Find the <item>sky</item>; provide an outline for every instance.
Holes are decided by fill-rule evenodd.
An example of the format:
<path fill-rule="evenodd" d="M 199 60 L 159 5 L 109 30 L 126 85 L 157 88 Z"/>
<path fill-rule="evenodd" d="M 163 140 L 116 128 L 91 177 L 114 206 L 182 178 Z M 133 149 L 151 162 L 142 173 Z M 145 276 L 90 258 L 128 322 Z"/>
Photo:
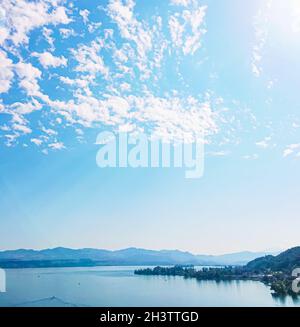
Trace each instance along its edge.
<path fill-rule="evenodd" d="M 159 1 L 107 0 L 84 1 L 38 0 L 1 0 L 0 16 L 0 249 L 64 247 L 90 247 L 112 249 L 135 247 L 154 249 L 178 249 L 199 253 L 217 254 L 247 250 L 256 251 L 288 248 L 299 244 L 300 130 L 299 78 L 300 74 L 300 2 L 296 0 L 255 0 L 251 1 L 173 0 Z M 205 164 L 203 178 L 186 180 L 183 168 L 99 168 L 96 163 L 98 133 L 103 131 L 136 133 L 141 132 L 171 142 L 196 139 L 203 135 L 205 140 Z"/>

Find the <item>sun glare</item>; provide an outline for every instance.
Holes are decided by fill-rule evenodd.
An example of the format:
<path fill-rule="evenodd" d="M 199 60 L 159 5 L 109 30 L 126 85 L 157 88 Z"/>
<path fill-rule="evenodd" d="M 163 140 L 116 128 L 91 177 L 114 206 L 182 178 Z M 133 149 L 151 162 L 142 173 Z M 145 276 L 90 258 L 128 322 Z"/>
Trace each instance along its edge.
<path fill-rule="evenodd" d="M 272 1 L 270 9 L 270 17 L 271 23 L 276 24 L 281 30 L 287 33 L 295 33 L 300 32 L 300 0 L 283 0 L 279 1 L 275 0 L 277 1 Z"/>

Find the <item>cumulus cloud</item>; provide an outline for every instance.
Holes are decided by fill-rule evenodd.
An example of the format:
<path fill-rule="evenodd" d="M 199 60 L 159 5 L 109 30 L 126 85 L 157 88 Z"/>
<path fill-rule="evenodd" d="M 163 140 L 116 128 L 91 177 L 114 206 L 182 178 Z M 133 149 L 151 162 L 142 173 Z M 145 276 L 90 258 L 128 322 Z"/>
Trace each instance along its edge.
<path fill-rule="evenodd" d="M 75 86 L 83 89 L 88 87 L 89 83 L 89 80 L 87 79 L 82 79 L 78 78 L 72 79 L 68 77 L 63 76 L 59 76 L 60 80 L 65 84 L 71 86 Z"/>
<path fill-rule="evenodd" d="M 13 65 L 12 60 L 10 60 L 7 56 L 6 52 L 5 52 L 0 49 L 0 93 L 4 93 L 8 91 L 10 89 L 12 80 L 13 78 Z"/>
<path fill-rule="evenodd" d="M 4 28 L 6 27 L 0 26 L 0 45 L 3 46 L 4 44 L 4 42 L 7 38 L 9 33 L 8 29 Z"/>
<path fill-rule="evenodd" d="M 66 12 L 66 8 L 61 5 L 62 1 L 55 1 L 53 2 L 44 0 L 36 1 L 32 1 L 20 0 L 16 1 L 10 0 L 2 0 L 1 7 L 4 14 L 4 25 L 6 29 L 6 33 L 5 40 L 10 39 L 15 45 L 19 45 L 23 43 L 28 43 L 29 37 L 29 33 L 36 28 L 51 24 L 55 25 L 62 24 L 69 24 L 71 21 Z"/>
<path fill-rule="evenodd" d="M 42 108 L 42 104 L 37 101 L 36 99 L 32 99 L 32 101 L 25 103 L 20 102 L 16 102 L 12 104 L 8 107 L 10 112 L 21 115 L 27 115 Z"/>
<path fill-rule="evenodd" d="M 33 54 L 32 52 L 32 56 L 36 57 L 40 60 L 39 61 L 44 68 L 52 67 L 67 66 L 67 60 L 66 58 L 62 56 L 60 57 L 56 57 L 49 52 L 45 52 L 41 53 L 34 52 Z"/>
<path fill-rule="evenodd" d="M 18 76 L 20 80 L 19 81 L 19 86 L 25 90 L 29 96 L 38 96 L 42 93 L 40 93 L 40 88 L 38 82 L 42 75 L 42 73 L 38 68 L 34 67 L 31 63 L 19 62 L 15 65 L 15 69 Z"/>

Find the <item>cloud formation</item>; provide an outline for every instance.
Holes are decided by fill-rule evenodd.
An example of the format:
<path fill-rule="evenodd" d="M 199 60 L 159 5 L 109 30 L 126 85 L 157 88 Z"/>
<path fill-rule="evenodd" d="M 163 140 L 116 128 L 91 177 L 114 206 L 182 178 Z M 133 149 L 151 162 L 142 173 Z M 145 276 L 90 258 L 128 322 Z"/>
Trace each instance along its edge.
<path fill-rule="evenodd" d="M 57 129 L 64 125 L 71 126 L 77 131 L 79 126 L 86 128 L 109 128 L 118 131 L 142 131 L 173 141 L 180 139 L 191 141 L 196 137 L 211 135 L 217 132 L 217 113 L 213 112 L 209 101 L 202 101 L 197 97 L 190 95 L 182 97 L 175 89 L 161 94 L 155 87 L 162 76 L 160 70 L 173 49 L 180 50 L 182 55 L 194 55 L 201 46 L 202 38 L 205 33 L 204 24 L 207 7 L 199 5 L 198 1 L 172 1 L 170 5 L 173 9 L 164 27 L 161 15 L 156 15 L 148 19 L 141 19 L 136 13 L 136 5 L 134 1 L 109 0 L 107 7 L 98 9 L 111 20 L 114 28 L 104 28 L 102 21 L 91 21 L 89 9 L 78 10 L 62 1 L 39 0 L 34 2 L 21 0 L 16 4 L 11 0 L 3 0 L 3 24 L 0 31 L 0 40 L 3 48 L 0 52 L 0 92 L 5 93 L 9 92 L 14 82 L 14 90 L 18 95 L 14 103 L 2 103 L 2 113 L 6 115 L 2 130 L 9 146 L 16 143 L 18 139 L 28 134 L 29 142 L 39 147 L 46 146 L 51 149 L 62 149 L 66 146 L 57 139 L 58 135 Z M 72 46 L 56 54 L 58 36 L 62 39 L 75 37 L 80 34 L 83 38 L 81 42 L 72 42 Z M 46 80 L 50 81 L 56 88 L 64 90 L 63 96 L 57 96 L 47 88 Z M 38 124 L 31 122 L 32 113 L 41 112 Z M 39 39 L 31 42 L 32 32 L 39 32 Z M 85 39 L 86 33 L 94 33 L 101 28 L 95 37 Z M 28 46 L 36 50 L 21 54 Z M 84 25 L 80 27 L 80 18 Z M 77 32 L 76 27 L 82 31 Z"/>
<path fill-rule="evenodd" d="M 23 144 L 30 145 L 47 153 L 51 150 L 59 150 L 69 147 L 63 135 L 73 133 L 75 140 L 83 139 L 92 128 L 120 131 L 145 132 L 150 136 L 159 137 L 169 141 L 185 140 L 191 142 L 197 138 L 205 138 L 206 143 L 215 143 L 218 147 L 210 152 L 218 155 L 232 152 L 227 149 L 219 148 L 242 143 L 241 134 L 259 127 L 263 128 L 270 123 L 260 124 L 251 110 L 242 106 L 240 101 L 230 98 L 227 106 L 220 91 L 224 85 L 215 87 L 221 74 L 213 68 L 222 65 L 211 58 L 206 41 L 212 25 L 208 26 L 209 7 L 200 0 L 173 0 L 144 12 L 140 8 L 141 4 L 132 0 L 108 0 L 105 5 L 101 2 L 92 9 L 87 5 L 55 0 L 18 0 L 2 0 L 0 17 L 0 142 L 9 146 Z M 266 0 L 256 16 L 253 32 L 254 44 L 252 51 L 249 43 L 249 61 L 252 65 L 252 73 L 258 77 L 262 77 L 264 49 L 267 45 L 270 0 Z M 274 131 L 252 139 L 253 150 L 274 148 L 273 140 L 263 137 Z M 278 84 L 268 80 L 269 92 Z M 209 63 L 206 68 L 199 68 L 205 60 Z M 232 62 L 232 58 L 227 58 L 227 62 Z"/>
<path fill-rule="evenodd" d="M 44 68 L 53 67 L 66 66 L 67 64 L 67 60 L 66 58 L 62 56 L 60 57 L 56 57 L 49 52 L 45 52 L 41 53 L 34 52 L 33 54 L 32 52 L 32 56 L 37 57 L 40 63 Z"/>

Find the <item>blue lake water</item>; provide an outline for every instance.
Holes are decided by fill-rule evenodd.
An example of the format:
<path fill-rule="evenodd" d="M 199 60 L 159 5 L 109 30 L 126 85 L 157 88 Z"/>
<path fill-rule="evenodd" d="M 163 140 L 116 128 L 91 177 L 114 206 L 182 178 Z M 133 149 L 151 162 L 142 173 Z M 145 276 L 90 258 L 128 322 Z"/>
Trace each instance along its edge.
<path fill-rule="evenodd" d="M 213 281 L 198 281 L 194 279 L 185 279 L 181 277 L 147 276 L 134 275 L 133 270 L 140 267 L 104 267 L 23 269 L 6 269 L 7 293 L 0 293 L 0 306 L 300 306 L 300 300 L 296 300 L 290 297 L 284 298 L 276 298 L 272 296 L 269 288 L 260 282 L 248 281 L 217 282 Z"/>

